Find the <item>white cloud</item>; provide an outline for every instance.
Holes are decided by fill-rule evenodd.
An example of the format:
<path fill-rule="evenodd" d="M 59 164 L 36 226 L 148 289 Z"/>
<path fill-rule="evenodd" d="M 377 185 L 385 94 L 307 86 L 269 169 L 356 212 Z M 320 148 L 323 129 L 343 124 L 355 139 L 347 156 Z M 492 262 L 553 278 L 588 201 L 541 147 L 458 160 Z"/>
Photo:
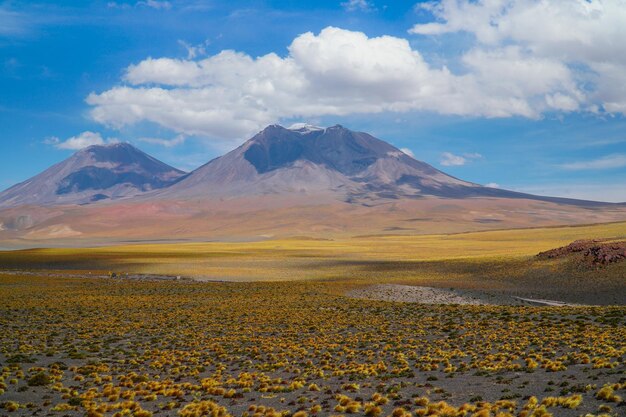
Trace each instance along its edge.
<path fill-rule="evenodd" d="M 187 60 L 191 60 L 201 56 L 205 56 L 207 53 L 206 47 L 210 44 L 210 40 L 206 40 L 200 44 L 194 45 L 179 39 L 178 43 L 183 47 L 184 47 L 187 52 Z"/>
<path fill-rule="evenodd" d="M 450 152 L 442 152 L 441 157 L 440 164 L 443 166 L 461 166 L 465 165 L 472 160 L 479 159 L 483 157 L 480 153 L 466 153 L 461 156 L 460 155 L 456 155 Z"/>
<path fill-rule="evenodd" d="M 100 133 L 96 132 L 86 131 L 78 135 L 67 139 L 63 141 L 56 137 L 51 137 L 44 140 L 44 143 L 55 147 L 59 149 L 70 150 L 78 150 L 95 145 L 104 145 L 110 143 L 115 143 L 119 141 L 113 138 L 103 139 Z"/>
<path fill-rule="evenodd" d="M 138 1 L 133 5 L 126 3 L 120 3 L 113 1 L 107 3 L 107 8 L 122 9 L 129 9 L 132 7 L 147 7 L 159 10 L 167 10 L 171 9 L 172 5 L 169 1 L 146 0 L 144 1 Z"/>
<path fill-rule="evenodd" d="M 147 0 L 145 1 L 141 1 L 137 2 L 138 7 L 139 6 L 145 6 L 159 10 L 167 10 L 171 8 L 172 7 L 170 2 L 168 1 Z"/>
<path fill-rule="evenodd" d="M 97 94 L 93 92 L 86 100 L 93 108 L 90 115 L 97 121 L 115 128 L 148 120 L 181 134 L 232 139 L 255 132 L 261 127 L 281 119 L 362 113 L 425 111 L 454 115 L 497 117 L 523 116 L 538 117 L 543 110 L 552 107 L 545 98 L 557 94 L 577 100 L 581 95 L 569 76 L 567 68 L 544 59 L 525 60 L 524 52 L 514 47 L 500 51 L 468 54 L 465 61 L 472 73 L 457 76 L 445 68 L 432 68 L 406 39 L 389 36 L 369 38 L 363 33 L 328 27 L 316 35 L 310 32 L 297 36 L 288 48 L 289 53 L 285 58 L 272 53 L 256 58 L 229 49 L 200 60 L 163 58 L 149 58 L 128 67 L 124 76 L 125 84 Z M 497 65 L 506 77 L 495 77 L 490 65 Z"/>
<path fill-rule="evenodd" d="M 171 139 L 153 138 L 143 137 L 145 138 L 139 138 L 139 141 L 146 143 L 158 145 L 170 148 L 183 144 L 186 140 L 186 137 L 183 135 L 177 135 L 176 137 Z"/>
<path fill-rule="evenodd" d="M 186 44 L 188 59 L 148 58 L 128 67 L 121 85 L 87 97 L 95 120 L 114 127 L 149 121 L 183 134 L 225 139 L 240 139 L 266 125 L 284 119 L 392 112 L 428 112 L 475 117 L 523 117 L 537 119 L 548 113 L 588 112 L 626 114 L 626 41 L 626 0 L 489 0 L 444 0 L 418 6 L 432 13 L 434 21 L 414 26 L 410 32 L 430 37 L 465 31 L 475 36 L 473 43 L 462 52 L 449 58 L 455 69 L 432 65 L 405 39 L 391 36 L 369 37 L 364 33 L 328 27 L 317 34 L 309 32 L 297 36 L 290 45 L 286 57 L 271 53 L 257 58 L 231 49 L 200 59 L 206 52 L 203 46 Z M 345 1 L 345 8 L 372 5 L 366 1 Z"/>
<path fill-rule="evenodd" d="M 357 11 L 373 11 L 373 5 L 369 1 L 365 0 L 349 0 L 340 4 L 345 10 L 350 12 Z"/>
<path fill-rule="evenodd" d="M 443 166 L 462 166 L 466 164 L 467 163 L 467 159 L 461 156 L 453 154 L 449 152 L 444 152 L 441 156 L 440 164 Z"/>
<path fill-rule="evenodd" d="M 407 155 L 413 158 L 415 158 L 415 156 L 412 150 L 408 148 L 400 148 L 400 152 L 401 151 Z"/>
<path fill-rule="evenodd" d="M 621 168 L 626 167 L 626 155 L 616 154 L 618 155 L 610 155 L 600 158 L 592 160 L 584 161 L 580 161 L 561 165 L 562 168 L 568 170 L 600 170 Z"/>
<path fill-rule="evenodd" d="M 113 9 L 129 9 L 131 6 L 129 4 L 123 3 L 118 3 L 114 1 L 109 1 L 111 2 L 107 2 L 107 7 Z"/>
<path fill-rule="evenodd" d="M 485 184 L 485 187 L 492 188 L 500 188 L 500 185 L 499 184 L 494 182 L 490 182 L 490 183 Z"/>
<path fill-rule="evenodd" d="M 411 33 L 429 36 L 443 35 L 449 33 L 466 32 L 475 36 L 476 42 L 465 58 L 479 55 L 486 59 L 495 82 L 511 82 L 510 86 L 515 87 L 515 79 L 523 84 L 530 81 L 529 88 L 541 87 L 542 83 L 558 83 L 559 79 L 563 80 L 561 91 L 545 91 L 545 107 L 560 111 L 575 111 L 581 109 L 594 112 L 601 107 L 607 112 L 626 114 L 626 43 L 620 40 L 626 39 L 626 0 L 499 0 L 483 1 L 461 0 L 443 0 L 424 4 L 419 7 L 432 13 L 436 21 L 412 26 Z M 502 54 L 510 48 L 518 49 L 519 57 L 502 68 L 485 54 Z M 576 88 L 575 84 L 587 86 L 584 94 Z"/>

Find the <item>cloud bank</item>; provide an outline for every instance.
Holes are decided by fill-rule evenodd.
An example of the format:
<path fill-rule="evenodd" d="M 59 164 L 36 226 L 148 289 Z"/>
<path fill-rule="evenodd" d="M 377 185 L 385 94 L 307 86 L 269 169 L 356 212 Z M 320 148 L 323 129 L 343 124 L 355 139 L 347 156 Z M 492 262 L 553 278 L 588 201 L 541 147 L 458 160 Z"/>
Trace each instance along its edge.
<path fill-rule="evenodd" d="M 577 110 L 580 106 L 589 111 L 603 110 L 609 113 L 626 113 L 626 45 L 623 41 L 626 37 L 626 0 L 501 0 L 481 1 L 459 0 L 443 0 L 439 2 L 428 2 L 418 7 L 431 12 L 436 22 L 414 25 L 410 33 L 428 36 L 437 36 L 462 32 L 474 35 L 475 45 L 469 56 L 477 54 L 502 54 L 512 46 L 521 53 L 520 59 L 514 67 L 521 70 L 524 66 L 540 60 L 554 71 L 560 71 L 579 86 L 586 86 L 582 90 L 569 96 L 554 91 L 546 99 L 551 106 L 566 111 Z M 540 74 L 529 74 L 532 78 L 541 82 Z M 496 75 L 503 74 L 496 67 Z"/>
<path fill-rule="evenodd" d="M 475 39 L 473 45 L 456 57 L 462 68 L 453 72 L 446 66 L 434 67 L 405 39 L 391 36 L 369 37 L 363 33 L 329 26 L 317 34 L 309 32 L 297 36 L 289 46 L 285 57 L 272 53 L 257 58 L 230 49 L 202 59 L 148 58 L 126 68 L 122 84 L 103 92 L 90 94 L 87 99 L 94 120 L 115 128 L 142 122 L 152 122 L 180 134 L 225 139 L 241 139 L 265 125 L 284 119 L 389 112 L 431 112 L 446 115 L 495 118 L 510 117 L 539 118 L 550 112 L 626 113 L 626 41 L 626 0 L 566 0 L 555 2 L 540 0 L 497 0 L 486 2 L 445 0 L 440 3 L 429 3 L 422 7 L 432 14 L 434 22 L 412 26 L 410 32 L 415 35 L 436 37 L 458 32 L 470 33 Z"/>

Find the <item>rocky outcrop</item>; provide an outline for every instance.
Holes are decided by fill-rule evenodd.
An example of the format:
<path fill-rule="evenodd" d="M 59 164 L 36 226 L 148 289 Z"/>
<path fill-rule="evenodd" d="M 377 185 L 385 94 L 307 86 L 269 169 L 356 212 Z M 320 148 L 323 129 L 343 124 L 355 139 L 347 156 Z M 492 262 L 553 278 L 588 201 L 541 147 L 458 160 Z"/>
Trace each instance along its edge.
<path fill-rule="evenodd" d="M 626 260 L 626 241 L 587 240 L 577 240 L 566 246 L 539 253 L 536 258 L 543 259 L 553 259 L 562 258 L 574 255 L 578 255 L 578 262 L 590 266 L 604 266 L 615 263 L 621 262 Z"/>

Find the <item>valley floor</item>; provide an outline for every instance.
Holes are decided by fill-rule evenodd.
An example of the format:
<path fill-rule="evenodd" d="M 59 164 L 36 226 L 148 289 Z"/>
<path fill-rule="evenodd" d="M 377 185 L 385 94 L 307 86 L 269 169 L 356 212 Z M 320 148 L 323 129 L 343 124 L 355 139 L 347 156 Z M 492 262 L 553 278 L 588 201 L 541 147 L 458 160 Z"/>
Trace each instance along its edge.
<path fill-rule="evenodd" d="M 532 417 L 623 416 L 626 409 L 626 294 L 625 288 L 626 262 L 594 267 L 576 261 L 578 254 L 552 259 L 537 258 L 536 253 L 582 238 L 625 239 L 626 223 L 605 225 L 426 236 L 372 236 L 338 240 L 291 239 L 250 243 L 216 243 L 130 246 L 80 249 L 45 249 L 0 253 L 0 416 L 177 417 L 346 416 Z M 584 305 L 577 306 L 532 306 L 540 300 Z"/>
<path fill-rule="evenodd" d="M 577 416 L 589 413 L 620 416 L 625 408 L 626 311 L 625 307 L 554 307 L 429 305 L 356 299 L 344 296 L 355 285 L 338 282 L 249 283 L 211 283 L 194 281 L 43 277 L 36 275 L 0 275 L 0 415 L 15 416 L 327 416 L 331 415 L 404 416 Z"/>
<path fill-rule="evenodd" d="M 84 275 L 153 276 L 180 277 L 206 281 L 339 281 L 359 285 L 392 284 L 431 287 L 461 291 L 486 291 L 498 296 L 553 300 L 578 304 L 626 304 L 624 285 L 626 261 L 596 268 L 577 264 L 575 256 L 555 259 L 538 259 L 535 254 L 567 244 L 578 239 L 626 239 L 626 223 L 611 223 L 590 226 L 523 229 L 440 235 L 391 235 L 363 236 L 330 240 L 299 238 L 253 242 L 221 242 L 132 245 L 106 247 L 38 249 L 0 252 L 0 271 L 27 271 L 57 275 Z"/>

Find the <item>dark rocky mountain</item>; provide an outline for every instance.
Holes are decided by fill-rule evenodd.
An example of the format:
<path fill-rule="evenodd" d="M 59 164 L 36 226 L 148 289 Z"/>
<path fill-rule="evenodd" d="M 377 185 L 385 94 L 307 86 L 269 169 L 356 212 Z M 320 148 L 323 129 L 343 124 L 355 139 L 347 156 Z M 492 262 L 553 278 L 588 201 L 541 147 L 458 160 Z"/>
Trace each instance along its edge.
<path fill-rule="evenodd" d="M 389 144 L 366 133 L 352 131 L 339 125 L 323 128 L 307 125 L 296 125 L 288 128 L 272 124 L 235 150 L 202 166 L 182 180 L 158 193 L 161 197 L 174 198 L 191 198 L 234 197 L 277 194 L 300 196 L 315 195 L 321 198 L 326 196 L 352 203 L 369 204 L 388 199 L 414 199 L 429 196 L 448 198 L 486 197 L 503 198 L 521 198 L 571 204 L 594 204 L 575 200 L 535 196 L 504 190 L 491 188 L 458 179 L 440 171 L 428 164 L 415 159 Z"/>
<path fill-rule="evenodd" d="M 64 161 L 55 165 L 38 175 L 5 191 L 0 194 L 0 207 L 10 207 L 26 205 L 84 204 L 97 201 L 129 197 L 168 186 L 182 177 L 185 173 L 159 161 L 127 143 L 118 143 L 104 146 L 93 146 L 83 149 Z"/>
<path fill-rule="evenodd" d="M 430 194 L 450 193 L 452 189 L 481 189 L 479 185 L 459 180 L 409 156 L 387 143 L 365 133 L 355 132 L 338 125 L 324 129 L 306 125 L 287 128 L 272 124 L 235 150 L 202 166 L 185 178 L 158 194 L 165 197 L 195 198 L 275 194 L 319 194 L 333 195 L 345 201 L 363 200 L 381 198 L 397 198 Z"/>
<path fill-rule="evenodd" d="M 31 179 L 0 193 L 0 208 L 33 205 L 89 204 L 100 201 L 134 197 L 140 202 L 163 201 L 209 200 L 280 195 L 284 199 L 297 199 L 303 204 L 337 201 L 362 205 L 374 205 L 392 200 L 410 200 L 432 197 L 459 199 L 471 197 L 506 198 L 519 198 L 577 205 L 593 205 L 597 203 L 529 195 L 486 187 L 452 177 L 426 163 L 417 160 L 389 144 L 366 133 L 352 131 L 339 125 L 323 128 L 301 124 L 287 128 L 277 125 L 269 126 L 236 149 L 211 161 L 188 175 L 157 160 L 126 143 L 88 147 Z"/>
<path fill-rule="evenodd" d="M 241 146 L 186 175 L 125 144 L 88 148 L 37 176 L 0 194 L 0 247 L 31 247 L 65 242 L 69 244 L 114 243 L 133 241 L 160 241 L 174 239 L 202 240 L 265 239 L 269 237 L 309 236 L 323 238 L 351 235 L 399 233 L 403 234 L 448 233 L 506 228 L 570 225 L 623 221 L 626 211 L 626 204 L 614 204 L 536 196 L 486 187 L 455 178 L 409 156 L 387 143 L 364 133 L 351 131 L 340 126 L 325 128 L 302 125 L 286 128 L 272 124 Z"/>

